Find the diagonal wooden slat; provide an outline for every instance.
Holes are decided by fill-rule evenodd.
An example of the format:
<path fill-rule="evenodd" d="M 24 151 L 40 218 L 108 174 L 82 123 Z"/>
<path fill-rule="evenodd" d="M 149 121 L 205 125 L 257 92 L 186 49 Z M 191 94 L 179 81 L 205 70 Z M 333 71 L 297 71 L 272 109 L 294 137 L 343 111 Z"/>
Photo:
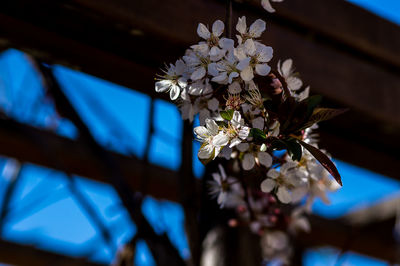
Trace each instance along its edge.
<path fill-rule="evenodd" d="M 28 162 L 93 179 L 102 182 L 107 182 L 108 176 L 102 171 L 102 167 L 97 160 L 93 158 L 92 154 L 84 143 L 59 136 L 53 133 L 42 130 L 7 119 L 0 119 L 0 154 L 11 157 L 17 158 L 22 162 Z M 115 153 L 111 151 L 106 152 L 117 162 L 126 178 L 129 185 L 134 191 L 140 191 L 145 194 L 153 195 L 154 197 L 168 199 L 174 201 L 178 201 L 178 177 L 176 172 L 154 165 L 146 167 L 142 164 L 141 160 Z M 52 159 L 50 160 L 39 143 L 47 143 L 48 153 L 52 154 Z M 150 185 L 143 187 L 142 182 L 145 178 L 148 184 L 161 184 L 156 186 Z M 56 163 L 61 160 L 62 164 Z"/>

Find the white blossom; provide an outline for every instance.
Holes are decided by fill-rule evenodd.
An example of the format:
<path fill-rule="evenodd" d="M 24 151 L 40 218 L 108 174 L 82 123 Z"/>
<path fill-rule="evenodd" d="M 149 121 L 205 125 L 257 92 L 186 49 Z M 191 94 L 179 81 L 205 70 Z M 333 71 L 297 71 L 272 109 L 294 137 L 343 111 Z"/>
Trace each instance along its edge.
<path fill-rule="evenodd" d="M 169 91 L 171 100 L 175 100 L 180 96 L 181 90 L 185 88 L 187 84 L 187 80 L 183 76 L 186 67 L 184 62 L 181 60 L 177 60 L 175 65 L 171 64 L 169 68 L 163 72 L 166 74 L 160 77 L 163 78 L 155 83 L 155 88 L 156 92 L 164 92 Z"/>
<path fill-rule="evenodd" d="M 257 188 L 252 185 L 245 187 L 247 180 L 240 181 L 226 173 L 221 164 L 217 173 L 212 174 L 213 180 L 209 182 L 211 195 L 216 198 L 221 208 L 234 208 L 242 223 L 247 223 L 251 230 L 261 236 L 264 259 L 278 259 L 283 263 L 288 262 L 291 250 L 287 233 L 294 233 L 300 230 L 309 231 L 311 226 L 303 214 L 310 211 L 314 200 L 319 197 L 324 203 L 329 203 L 328 192 L 335 191 L 340 187 L 321 164 L 317 161 L 311 153 L 304 149 L 300 161 L 293 161 L 287 152 L 272 154 L 273 141 L 277 139 L 284 140 L 294 136 L 280 130 L 280 108 L 271 108 L 267 101 L 272 101 L 272 107 L 280 103 L 279 95 L 286 86 L 297 102 L 309 97 L 309 87 L 304 88 L 303 83 L 294 70 L 292 60 L 288 59 L 282 62 L 278 61 L 277 70 L 280 75 L 275 72 L 271 73 L 271 68 L 268 64 L 273 56 L 273 49 L 261 43 L 260 37 L 266 29 L 266 23 L 259 18 L 247 28 L 246 17 L 239 18 L 236 28 L 238 32 L 236 45 L 233 40 L 223 37 L 224 23 L 220 20 L 215 21 L 210 29 L 202 23 L 198 24 L 197 33 L 202 40 L 187 49 L 184 56 L 166 68 L 155 84 L 155 91 L 160 92 L 169 92 L 171 98 L 179 107 L 183 118 L 192 122 L 197 115 L 201 125 L 193 129 L 196 137 L 202 144 L 198 152 L 199 159 L 205 164 L 219 156 L 230 161 L 230 174 L 238 173 L 242 169 L 248 172 L 257 166 L 257 175 L 263 171 L 266 177 Z M 298 137 L 305 142 L 318 148 L 318 137 L 313 131 L 318 125 L 314 125 L 302 131 Z M 263 141 L 250 133 L 250 128 L 261 130 L 267 137 Z M 282 2 L 282 0 L 262 0 L 263 7 L 269 11 L 274 12 L 271 2 Z M 292 203 L 296 208 L 288 208 L 287 212 L 282 212 L 277 200 L 285 204 Z M 284 226 L 283 231 L 273 230 L 277 226 Z M 266 84 L 269 78 L 273 79 L 270 84 Z M 270 75 L 267 79 L 257 77 Z M 236 226 L 239 220 L 235 218 Z"/>
<path fill-rule="evenodd" d="M 251 39 L 247 39 L 243 45 L 235 49 L 235 56 L 238 58 L 239 62 L 236 68 L 241 71 L 240 74 L 241 78 L 245 81 L 250 81 L 254 78 L 253 68 L 258 75 L 265 76 L 269 73 L 271 69 L 269 65 L 267 64 L 271 59 L 273 55 L 273 49 L 270 47 L 254 41 Z"/>
<path fill-rule="evenodd" d="M 297 163 L 293 162 L 286 162 L 281 166 L 279 171 L 273 168 L 268 171 L 267 176 L 268 178 L 264 180 L 261 184 L 261 190 L 264 192 L 269 193 L 275 189 L 277 189 L 276 195 L 281 202 L 286 204 L 292 202 L 292 196 L 290 192 L 290 188 L 302 185 L 305 181 L 300 177 L 298 176 L 300 172 L 295 170 L 297 170 Z"/>
<path fill-rule="evenodd" d="M 222 34 L 224 30 L 224 23 L 220 20 L 218 20 L 213 23 L 212 32 L 209 31 L 207 27 L 203 24 L 199 23 L 197 30 L 198 35 L 207 42 L 201 42 L 198 44 L 191 47 L 195 50 L 200 50 L 207 53 L 212 61 L 217 61 L 221 59 L 225 55 L 226 51 L 233 49 L 234 41 L 230 39 L 226 38 L 219 38 Z"/>
<path fill-rule="evenodd" d="M 291 91 L 295 91 L 299 90 L 302 86 L 303 84 L 302 80 L 295 75 L 293 65 L 293 60 L 291 59 L 286 59 L 282 64 L 282 66 L 280 60 L 278 63 L 278 71 L 282 77 L 284 77 L 288 87 Z"/>
<path fill-rule="evenodd" d="M 231 148 L 237 145 L 247 138 L 250 132 L 250 128 L 244 125 L 244 121 L 241 117 L 241 116 L 240 112 L 234 110 L 232 119 L 230 121 L 229 126 L 227 130 L 227 135 L 228 135 L 230 139 L 230 143 L 229 147 Z"/>
<path fill-rule="evenodd" d="M 254 22 L 252 24 L 249 29 L 248 27 L 247 29 L 246 19 L 247 18 L 243 16 L 238 19 L 238 22 L 236 26 L 236 30 L 241 34 L 237 35 L 238 41 L 240 45 L 248 39 L 255 39 L 260 37 L 265 30 L 266 28 L 266 24 L 264 20 L 258 19 Z"/>
<path fill-rule="evenodd" d="M 231 84 L 235 78 L 239 77 L 239 75 L 240 71 L 236 68 L 238 61 L 234 55 L 233 49 L 229 50 L 224 58 L 216 64 L 216 68 L 217 72 L 212 79 L 212 81 L 213 81 L 220 84 Z"/>
<path fill-rule="evenodd" d="M 186 64 L 191 70 L 191 72 L 190 79 L 194 81 L 200 80 L 206 76 L 208 68 L 208 66 L 211 62 L 211 61 L 208 55 L 204 51 L 198 50 L 188 50 L 186 55 L 182 57 Z"/>
<path fill-rule="evenodd" d="M 267 168 L 271 167 L 273 160 L 270 154 L 266 152 L 262 151 L 261 151 L 253 153 L 254 152 L 247 152 L 243 157 L 242 165 L 243 169 L 248 171 L 254 168 L 255 164 L 262 165 Z"/>
<path fill-rule="evenodd" d="M 205 122 L 206 126 L 199 126 L 194 129 L 194 132 L 199 141 L 203 143 L 198 153 L 198 157 L 201 159 L 210 159 L 210 158 L 214 159 L 219 153 L 222 147 L 227 145 L 229 141 L 229 137 L 224 134 L 224 132 L 220 131 L 218 125 L 214 120 L 210 119 L 206 119 Z"/>

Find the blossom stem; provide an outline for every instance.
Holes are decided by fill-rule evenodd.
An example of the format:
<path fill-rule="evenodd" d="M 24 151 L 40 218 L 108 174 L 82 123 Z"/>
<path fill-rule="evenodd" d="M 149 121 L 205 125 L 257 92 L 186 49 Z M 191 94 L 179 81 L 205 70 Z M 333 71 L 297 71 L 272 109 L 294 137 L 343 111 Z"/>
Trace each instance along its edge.
<path fill-rule="evenodd" d="M 244 197 L 246 206 L 249 212 L 251 221 L 254 221 L 256 218 L 250 203 L 249 198 L 249 193 L 247 185 L 244 179 L 244 172 L 242 167 L 240 163 L 239 165 L 240 169 L 240 182 L 242 186 L 244 193 Z"/>
<path fill-rule="evenodd" d="M 226 31 L 226 37 L 228 38 L 232 38 L 232 0 L 226 0 L 226 15 L 225 19 Z"/>

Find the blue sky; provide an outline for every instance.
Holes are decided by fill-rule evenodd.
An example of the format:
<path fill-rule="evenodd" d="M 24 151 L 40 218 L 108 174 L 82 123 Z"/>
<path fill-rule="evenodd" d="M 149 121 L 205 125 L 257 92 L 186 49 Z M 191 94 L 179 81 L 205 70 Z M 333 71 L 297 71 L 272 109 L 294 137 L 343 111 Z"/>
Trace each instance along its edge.
<path fill-rule="evenodd" d="M 96 233 L 96 227 L 82 208 L 70 189 L 71 184 L 63 173 L 29 164 L 24 164 L 10 205 L 12 209 L 5 223 L 4 239 L 29 244 L 34 244 L 41 248 L 76 256 L 86 256 L 95 261 L 110 262 L 116 246 L 129 240 L 135 233 L 135 225 L 131 223 L 116 193 L 110 186 L 76 176 L 76 185 L 93 205 L 112 235 L 113 245 L 106 244 Z M 131 153 L 139 157 L 144 157 L 146 138 L 149 128 L 147 123 L 150 104 L 150 97 L 112 83 L 56 65 L 54 72 L 64 90 L 76 106 L 98 141 L 106 148 L 127 154 Z M 77 133 L 75 127 L 67 120 L 56 116 L 53 104 L 46 99 L 40 80 L 23 54 L 15 50 L 9 50 L 0 55 L 0 105 L 9 115 L 22 122 L 53 130 L 59 134 L 71 138 L 76 138 Z M 342 174 L 345 186 L 338 192 L 331 195 L 332 204 L 327 206 L 318 201 L 313 208 L 317 214 L 330 218 L 338 217 L 356 208 L 398 195 L 400 183 L 340 161 L 336 161 L 339 170 Z M 181 162 L 180 153 L 182 123 L 177 109 L 169 103 L 157 99 L 155 106 L 154 135 L 152 139 L 149 156 L 150 162 L 175 170 L 179 168 Z M 146 198 L 143 211 L 158 232 L 166 232 L 185 258 L 189 255 L 183 228 L 184 219 L 181 207 L 174 203 Z M 400 1 L 396 0 L 350 0 L 400 25 Z M 336 251 L 331 249 L 308 251 L 304 265 L 328 265 L 336 260 Z M 7 158 L 0 158 L 0 197 L 10 183 L 9 174 L 12 169 L 12 162 Z M 344 258 L 347 265 L 385 265 L 380 262 L 350 253 Z M 137 265 L 155 265 L 144 242 L 140 242 L 136 259 Z M 194 155 L 194 172 L 200 177 L 204 169 Z M 194 143 L 194 153 L 198 148 L 198 143 Z"/>

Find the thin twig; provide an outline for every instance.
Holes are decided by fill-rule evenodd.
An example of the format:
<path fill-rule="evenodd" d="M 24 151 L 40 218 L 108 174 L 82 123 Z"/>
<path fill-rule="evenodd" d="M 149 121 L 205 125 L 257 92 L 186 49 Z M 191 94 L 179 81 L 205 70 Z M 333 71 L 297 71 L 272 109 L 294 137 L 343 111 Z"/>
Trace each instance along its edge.
<path fill-rule="evenodd" d="M 226 15 L 225 19 L 226 31 L 226 37 L 228 38 L 232 38 L 232 0 L 226 0 Z"/>

